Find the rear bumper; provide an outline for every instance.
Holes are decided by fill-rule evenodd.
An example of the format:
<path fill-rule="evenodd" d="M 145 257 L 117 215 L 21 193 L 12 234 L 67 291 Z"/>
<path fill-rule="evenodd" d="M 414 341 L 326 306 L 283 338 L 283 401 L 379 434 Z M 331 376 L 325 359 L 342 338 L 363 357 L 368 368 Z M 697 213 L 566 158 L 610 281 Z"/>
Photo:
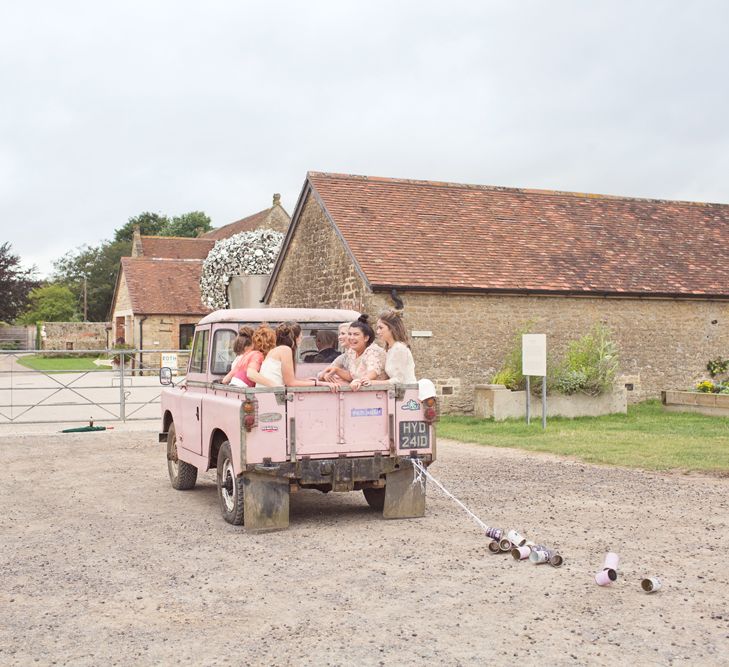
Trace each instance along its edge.
<path fill-rule="evenodd" d="M 309 459 L 303 458 L 294 462 L 268 463 L 247 465 L 245 471 L 282 478 L 286 478 L 303 486 L 330 487 L 335 491 L 347 491 L 366 483 L 376 482 L 389 473 L 395 471 L 412 467 L 412 458 L 403 456 L 393 457 L 376 455 L 367 457 L 345 457 L 330 459 Z M 432 462 L 432 454 L 425 454 L 417 458 L 427 467 Z"/>

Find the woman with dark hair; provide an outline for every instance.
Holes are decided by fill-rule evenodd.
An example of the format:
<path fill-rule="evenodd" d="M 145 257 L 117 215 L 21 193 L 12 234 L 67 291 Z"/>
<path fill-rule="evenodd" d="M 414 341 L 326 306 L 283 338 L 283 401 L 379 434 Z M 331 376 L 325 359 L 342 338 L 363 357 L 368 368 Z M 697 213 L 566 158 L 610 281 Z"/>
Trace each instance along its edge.
<path fill-rule="evenodd" d="M 275 331 L 276 337 L 276 346 L 268 352 L 261 366 L 259 371 L 249 371 L 248 375 L 250 379 L 256 382 L 256 386 L 292 386 L 297 387 L 326 386 L 335 391 L 337 386 L 327 382 L 322 382 L 316 379 L 307 379 L 301 380 L 296 378 L 296 352 L 301 340 L 301 326 L 295 322 L 284 322 L 276 327 Z"/>
<path fill-rule="evenodd" d="M 245 334 L 248 338 L 248 343 L 240 360 L 236 359 L 229 374 L 223 379 L 222 383 L 229 383 L 234 386 L 243 387 L 253 387 L 256 382 L 249 377 L 248 372 L 258 372 L 268 352 L 276 346 L 276 333 L 264 322 L 254 331 L 249 327 L 242 327 L 234 345 L 234 351 L 238 354 L 239 344 L 238 339 Z"/>
<path fill-rule="evenodd" d="M 350 384 L 351 388 L 356 392 L 364 383 L 368 384 L 372 381 L 386 380 L 387 376 L 384 371 L 385 359 L 385 351 L 375 343 L 375 333 L 368 321 L 368 315 L 361 315 L 357 321 L 351 323 L 348 335 L 348 349 L 344 361 L 344 367 L 334 369 L 337 375 Z"/>
<path fill-rule="evenodd" d="M 251 385 L 240 384 L 234 380 L 243 363 L 248 361 L 253 347 L 252 343 L 253 329 L 247 326 L 243 326 L 239 330 L 238 334 L 234 340 L 233 351 L 236 356 L 227 375 L 223 378 L 222 383 L 227 384 L 231 383 L 235 386 L 253 386 Z M 245 365 L 242 369 L 243 376 L 245 374 Z"/>

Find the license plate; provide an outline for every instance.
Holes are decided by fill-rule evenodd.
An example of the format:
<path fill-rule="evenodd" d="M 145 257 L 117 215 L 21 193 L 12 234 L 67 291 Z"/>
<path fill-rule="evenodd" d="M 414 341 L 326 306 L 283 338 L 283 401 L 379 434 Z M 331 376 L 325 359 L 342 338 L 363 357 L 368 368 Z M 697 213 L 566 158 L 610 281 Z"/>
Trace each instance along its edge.
<path fill-rule="evenodd" d="M 399 424 L 399 449 L 427 449 L 430 445 L 428 424 L 424 421 L 401 421 Z"/>

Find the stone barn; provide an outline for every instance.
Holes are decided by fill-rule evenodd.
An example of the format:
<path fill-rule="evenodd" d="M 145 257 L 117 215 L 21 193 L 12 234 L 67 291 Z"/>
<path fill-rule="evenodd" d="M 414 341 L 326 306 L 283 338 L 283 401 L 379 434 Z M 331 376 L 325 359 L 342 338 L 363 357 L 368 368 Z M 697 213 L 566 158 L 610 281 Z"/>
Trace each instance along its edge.
<path fill-rule="evenodd" d="M 658 397 L 661 389 L 688 387 L 704 376 L 708 359 L 729 354 L 729 206 L 722 205 L 394 179 L 311 172 L 307 176 L 265 297 L 269 305 L 352 308 L 376 315 L 383 307 L 400 307 L 412 340 L 417 376 L 434 379 L 448 411 L 472 412 L 475 384 L 487 383 L 500 366 L 517 332 L 530 322 L 532 332 L 547 333 L 549 351 L 558 353 L 598 323 L 609 325 L 621 354 L 621 378 L 631 391 L 630 400 Z"/>

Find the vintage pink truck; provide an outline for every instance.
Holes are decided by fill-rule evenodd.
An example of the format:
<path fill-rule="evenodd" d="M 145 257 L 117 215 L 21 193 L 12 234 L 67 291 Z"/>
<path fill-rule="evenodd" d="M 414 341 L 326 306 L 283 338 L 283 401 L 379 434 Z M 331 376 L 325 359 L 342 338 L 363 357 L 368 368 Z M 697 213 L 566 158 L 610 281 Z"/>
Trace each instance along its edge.
<path fill-rule="evenodd" d="M 337 394 L 324 387 L 239 388 L 220 383 L 233 361 L 232 345 L 239 326 L 295 320 L 302 326 L 303 342 L 298 352 L 297 377 L 312 377 L 325 366 L 306 362 L 316 350 L 314 339 L 319 328 L 336 330 L 339 324 L 355 320 L 360 314 L 346 309 L 225 309 L 207 315 L 197 325 L 186 377 L 179 386 L 172 386 L 171 370 L 161 369 L 160 381 L 167 386 L 161 396 L 162 430 L 159 441 L 166 443 L 169 476 L 174 489 L 186 490 L 194 488 L 198 472 L 217 468 L 217 489 L 224 520 L 254 530 L 286 528 L 289 523 L 289 495 L 302 489 L 316 489 L 323 492 L 362 490 L 367 503 L 388 518 L 422 517 L 425 509 L 425 480 L 416 480 L 412 460 L 416 458 L 427 466 L 436 458 L 435 424 L 438 412 L 434 392 L 428 382 L 410 385 L 379 384 L 353 392 L 345 384 Z"/>

